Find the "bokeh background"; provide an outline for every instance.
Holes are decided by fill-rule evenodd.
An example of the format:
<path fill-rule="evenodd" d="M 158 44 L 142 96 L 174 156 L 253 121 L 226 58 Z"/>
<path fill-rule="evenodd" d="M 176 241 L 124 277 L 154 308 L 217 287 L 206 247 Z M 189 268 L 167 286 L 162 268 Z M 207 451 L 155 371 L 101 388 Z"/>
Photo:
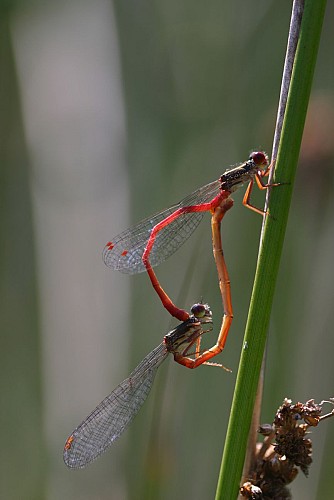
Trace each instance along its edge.
<path fill-rule="evenodd" d="M 229 165 L 245 160 L 252 149 L 271 149 L 291 7 L 290 3 L 262 0 L 221 2 L 125 0 L 1 2 L 0 85 L 1 112 L 0 225 L 1 249 L 0 329 L 1 438 L 0 497 L 7 500 L 138 499 L 210 499 L 214 495 L 255 268 L 261 218 L 241 206 L 242 192 L 235 193 L 235 206 L 223 223 L 224 248 L 231 277 L 235 318 L 225 351 L 218 359 L 233 370 L 232 374 L 206 366 L 192 372 L 168 360 L 160 370 L 151 395 L 133 424 L 110 451 L 84 471 L 69 471 L 62 462 L 62 448 L 67 435 L 140 361 L 174 324 L 161 306 L 145 275 L 127 276 L 111 271 L 102 264 L 101 251 L 107 240 L 136 221 L 175 202 L 198 187 L 217 178 Z M 334 128 L 333 3 L 328 4 L 271 323 L 262 422 L 269 422 L 285 396 L 300 401 L 333 397 L 334 365 L 334 217 Z M 185 309 L 202 298 L 210 303 L 216 320 L 211 343 L 218 332 L 222 311 L 210 240 L 210 219 L 207 215 L 198 230 L 179 252 L 156 270 L 169 294 Z M 300 474 L 292 488 L 296 499 L 331 499 L 334 491 L 333 458 L 334 421 L 328 420 L 313 432 L 314 461 L 308 480 Z M 255 195 L 255 203 L 263 204 L 262 193 Z"/>

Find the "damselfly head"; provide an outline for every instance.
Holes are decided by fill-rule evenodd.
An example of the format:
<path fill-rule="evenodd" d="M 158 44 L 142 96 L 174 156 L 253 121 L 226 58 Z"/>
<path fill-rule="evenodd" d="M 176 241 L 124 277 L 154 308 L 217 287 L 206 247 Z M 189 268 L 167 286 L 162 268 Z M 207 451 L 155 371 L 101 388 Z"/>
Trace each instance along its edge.
<path fill-rule="evenodd" d="M 267 154 L 264 152 L 252 152 L 250 155 L 249 160 L 253 161 L 255 165 L 261 168 L 268 166 L 269 162 L 269 160 Z"/>
<path fill-rule="evenodd" d="M 212 318 L 212 313 L 210 308 L 208 304 L 198 303 L 194 304 L 191 308 L 191 312 L 195 318 L 196 318 L 205 322 L 211 322 Z"/>

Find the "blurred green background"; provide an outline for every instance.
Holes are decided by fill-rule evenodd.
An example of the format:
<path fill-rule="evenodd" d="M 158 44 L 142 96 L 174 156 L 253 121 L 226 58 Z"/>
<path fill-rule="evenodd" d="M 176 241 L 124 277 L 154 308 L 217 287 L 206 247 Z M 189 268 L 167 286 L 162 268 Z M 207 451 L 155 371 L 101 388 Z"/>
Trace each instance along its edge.
<path fill-rule="evenodd" d="M 174 324 L 156 298 L 145 275 L 127 276 L 112 272 L 102 264 L 101 249 L 110 238 L 136 221 L 179 200 L 196 188 L 215 179 L 232 164 L 245 160 L 254 148 L 270 152 L 291 8 L 290 3 L 264 0 L 219 2 L 98 0 L 63 2 L 1 2 L 0 86 L 1 106 L 0 232 L 1 238 L 1 331 L 0 368 L 1 398 L 0 497 L 7 499 L 213 499 L 256 263 L 261 217 L 241 207 L 242 192 L 235 193 L 235 206 L 223 222 L 223 243 L 232 283 L 235 318 L 224 353 L 217 359 L 233 370 L 232 374 L 206 366 L 192 372 L 168 360 L 160 370 L 152 394 L 126 434 L 107 453 L 84 471 L 68 471 L 62 462 L 62 447 L 69 432 L 124 378 Z M 262 422 L 270 422 L 285 396 L 300 401 L 333 397 L 334 251 L 334 127 L 333 4 L 328 4 L 270 329 L 265 391 Z M 187 308 L 202 298 L 211 305 L 215 320 L 212 345 L 219 329 L 222 311 L 210 240 L 210 216 L 181 250 L 156 270 L 165 288 L 180 306 Z M 295 499 L 331 499 L 334 486 L 332 444 L 334 436 L 334 421 L 329 420 L 313 431 L 313 463 L 308 480 L 300 474 L 292 488 Z M 256 193 L 253 200 L 261 207 L 264 195 Z"/>

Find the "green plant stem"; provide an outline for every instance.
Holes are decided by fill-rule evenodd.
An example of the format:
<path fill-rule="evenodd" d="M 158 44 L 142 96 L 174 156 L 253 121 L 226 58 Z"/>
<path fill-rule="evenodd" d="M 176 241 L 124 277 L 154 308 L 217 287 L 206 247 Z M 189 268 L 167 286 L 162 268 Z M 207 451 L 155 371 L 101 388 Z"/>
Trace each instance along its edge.
<path fill-rule="evenodd" d="M 318 49 L 324 13 L 327 0 L 306 0 L 291 82 L 274 176 L 274 182 L 285 182 L 289 184 L 272 189 L 270 201 L 270 210 L 271 217 L 267 217 L 264 229 L 247 323 L 228 428 L 215 500 L 232 500 L 237 497 L 253 410 L 265 345 L 277 275 L 279 266 L 298 159 Z"/>

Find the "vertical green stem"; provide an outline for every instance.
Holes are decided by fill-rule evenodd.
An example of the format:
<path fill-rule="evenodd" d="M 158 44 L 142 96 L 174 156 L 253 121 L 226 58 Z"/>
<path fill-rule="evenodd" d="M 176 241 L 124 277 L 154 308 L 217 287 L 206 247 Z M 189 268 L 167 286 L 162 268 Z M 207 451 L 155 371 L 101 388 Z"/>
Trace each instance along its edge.
<path fill-rule="evenodd" d="M 319 43 L 324 13 L 327 0 L 305 0 L 305 6 L 288 99 L 275 171 L 274 182 L 285 182 L 289 184 L 271 190 L 270 209 L 271 217 L 267 217 L 263 235 L 262 245 L 260 249 L 255 279 L 238 373 L 225 445 L 216 493 L 216 500 L 231 500 L 237 497 L 246 450 L 247 442 L 266 339 L 275 286 L 280 260 L 291 199 L 294 179 L 297 165 Z"/>

